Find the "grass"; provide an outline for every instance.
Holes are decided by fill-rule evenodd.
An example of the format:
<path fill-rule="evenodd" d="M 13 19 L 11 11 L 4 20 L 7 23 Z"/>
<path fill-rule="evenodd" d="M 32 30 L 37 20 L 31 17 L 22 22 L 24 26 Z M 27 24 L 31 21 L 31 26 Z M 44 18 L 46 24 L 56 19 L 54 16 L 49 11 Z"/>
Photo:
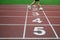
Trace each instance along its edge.
<path fill-rule="evenodd" d="M 34 0 L 0 0 L 0 4 L 31 4 L 33 1 Z M 60 0 L 40 0 L 40 3 L 44 5 L 60 5 Z"/>

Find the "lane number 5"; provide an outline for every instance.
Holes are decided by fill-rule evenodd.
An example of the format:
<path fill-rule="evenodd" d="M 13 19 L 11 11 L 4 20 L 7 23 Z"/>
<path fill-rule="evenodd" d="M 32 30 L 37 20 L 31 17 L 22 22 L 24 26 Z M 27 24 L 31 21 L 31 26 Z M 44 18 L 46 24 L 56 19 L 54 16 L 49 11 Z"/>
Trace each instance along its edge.
<path fill-rule="evenodd" d="M 35 27 L 34 30 L 34 34 L 37 35 L 41 36 L 46 34 L 46 30 L 45 32 L 44 27 Z"/>

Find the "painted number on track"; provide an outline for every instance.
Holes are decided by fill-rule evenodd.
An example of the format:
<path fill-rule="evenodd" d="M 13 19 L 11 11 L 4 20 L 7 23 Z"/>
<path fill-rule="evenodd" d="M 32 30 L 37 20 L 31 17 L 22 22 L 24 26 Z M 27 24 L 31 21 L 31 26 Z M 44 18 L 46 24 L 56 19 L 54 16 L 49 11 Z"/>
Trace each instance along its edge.
<path fill-rule="evenodd" d="M 46 34 L 46 30 L 45 32 L 44 27 L 35 27 L 34 30 L 34 34 L 37 35 L 45 35 Z"/>

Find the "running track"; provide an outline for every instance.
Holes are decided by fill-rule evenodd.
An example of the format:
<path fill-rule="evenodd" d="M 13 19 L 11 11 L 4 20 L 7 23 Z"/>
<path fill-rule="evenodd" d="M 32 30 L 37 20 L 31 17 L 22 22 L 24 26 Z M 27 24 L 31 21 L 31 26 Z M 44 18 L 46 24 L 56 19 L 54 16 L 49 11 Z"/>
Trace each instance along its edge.
<path fill-rule="evenodd" d="M 58 40 L 57 39 L 59 40 L 60 38 L 60 6 L 58 5 L 53 5 L 55 6 L 51 5 L 44 5 L 42 6 L 44 10 L 42 11 L 38 11 L 40 10 L 36 11 L 41 15 L 37 16 L 33 16 L 32 14 L 32 10 L 28 9 L 27 6 L 28 5 L 0 5 L 0 39 L 12 39 L 10 40 L 15 39 L 32 39 L 30 40 L 35 39 L 42 39 L 40 40 L 44 39 L 48 40 L 49 39 L 53 40 L 52 39 L 56 40 L 54 39 Z M 46 32 L 46 34 L 44 35 L 40 35 L 42 36 L 38 35 L 35 35 L 34 32 L 34 28 L 37 27 L 44 27 L 43 31 L 44 29 Z M 37 18 L 40 18 L 42 21 L 42 23 L 33 22 L 31 21 Z"/>

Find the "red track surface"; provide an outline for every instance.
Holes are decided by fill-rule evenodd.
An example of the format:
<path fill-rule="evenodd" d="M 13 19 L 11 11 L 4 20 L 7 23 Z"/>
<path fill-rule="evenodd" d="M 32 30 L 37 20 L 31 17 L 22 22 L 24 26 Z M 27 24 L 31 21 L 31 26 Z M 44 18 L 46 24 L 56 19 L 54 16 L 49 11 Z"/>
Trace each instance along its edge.
<path fill-rule="evenodd" d="M 26 5 L 0 5 L 0 38 L 7 38 L 7 39 L 13 38 L 13 39 L 16 38 L 16 39 L 21 38 L 22 39 L 24 35 L 24 30 L 25 30 L 25 38 L 36 38 L 39 39 L 39 38 L 46 38 L 47 39 L 47 38 L 53 38 L 54 39 L 54 38 L 57 39 L 58 38 L 59 39 L 60 38 L 60 6 L 56 6 L 54 5 L 53 7 L 52 5 L 48 6 L 47 5 L 42 6 L 44 10 L 44 12 L 45 12 L 46 16 L 44 14 L 43 11 L 40 11 L 38 10 L 37 12 L 40 14 L 39 16 L 34 16 L 32 14 L 33 11 L 32 10 L 29 10 L 29 9 L 27 10 L 27 6 Z M 44 29 L 42 29 L 46 31 L 46 34 L 45 35 L 39 36 L 34 34 L 34 29 L 35 27 L 44 27 Z M 32 22 L 32 20 L 36 19 L 36 18 L 40 18 L 42 20 L 42 23 Z M 27 19 L 26 19 L 26 14 L 28 13 L 28 15 L 27 15 Z M 46 16 L 47 16 L 48 20 L 46 19 Z M 56 32 L 57 36 L 55 35 L 55 32 Z M 49 22 L 52 24 L 50 25 Z M 48 20 L 50 21 L 48 22 Z M 25 29 L 25 27 L 27 28 Z M 51 27 L 53 27 L 53 29 Z M 55 30 L 53 31 L 53 29 Z M 51 25 L 53 25 L 51 26 Z M 56 31 L 54 32 L 54 31 Z M 58 36 L 58 37 L 57 37 Z"/>

